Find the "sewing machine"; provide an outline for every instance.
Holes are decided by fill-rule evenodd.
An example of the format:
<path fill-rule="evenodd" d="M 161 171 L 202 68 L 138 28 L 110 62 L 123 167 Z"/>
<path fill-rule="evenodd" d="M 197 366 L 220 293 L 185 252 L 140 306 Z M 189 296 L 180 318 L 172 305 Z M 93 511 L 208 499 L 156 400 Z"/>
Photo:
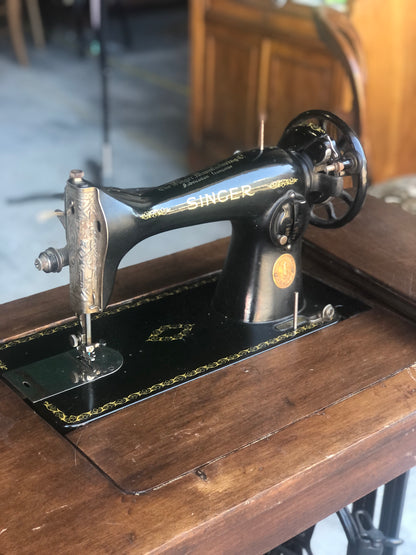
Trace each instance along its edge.
<path fill-rule="evenodd" d="M 26 398 L 39 413 L 60 429 L 76 426 L 216 369 L 325 327 L 366 309 L 362 303 L 302 273 L 302 237 L 309 223 L 324 228 L 340 227 L 352 220 L 363 204 L 367 183 L 366 159 L 358 139 L 348 126 L 333 114 L 311 110 L 300 115 L 288 125 L 278 145 L 234 153 L 231 157 L 209 168 L 154 188 L 125 189 L 93 186 L 80 170 L 72 170 L 65 189 L 65 209 L 56 213 L 65 228 L 67 245 L 60 249 L 51 247 L 40 254 L 35 263 L 37 268 L 46 272 L 59 272 L 64 266 L 69 265 L 71 307 L 80 322 L 72 321 L 26 338 L 24 353 L 11 344 L 2 355 L 9 368 L 3 377 Z M 229 219 L 233 226 L 228 256 L 221 272 L 107 309 L 117 269 L 122 258 L 134 245 L 153 235 L 176 228 Z"/>

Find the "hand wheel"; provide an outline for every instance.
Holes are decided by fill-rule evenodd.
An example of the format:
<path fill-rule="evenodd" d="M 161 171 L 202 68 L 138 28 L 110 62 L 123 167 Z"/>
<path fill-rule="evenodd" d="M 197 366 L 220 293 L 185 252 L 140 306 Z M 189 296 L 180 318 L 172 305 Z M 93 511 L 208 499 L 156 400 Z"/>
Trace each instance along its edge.
<path fill-rule="evenodd" d="M 333 228 L 341 227 L 353 219 L 359 211 L 364 201 L 367 187 L 367 164 L 365 154 L 358 138 L 348 125 L 342 120 L 330 112 L 314 110 L 302 113 L 290 122 L 283 134 L 278 146 L 286 150 L 293 151 L 307 156 L 313 165 L 312 176 L 313 176 L 309 199 L 311 210 L 310 222 L 318 227 Z"/>

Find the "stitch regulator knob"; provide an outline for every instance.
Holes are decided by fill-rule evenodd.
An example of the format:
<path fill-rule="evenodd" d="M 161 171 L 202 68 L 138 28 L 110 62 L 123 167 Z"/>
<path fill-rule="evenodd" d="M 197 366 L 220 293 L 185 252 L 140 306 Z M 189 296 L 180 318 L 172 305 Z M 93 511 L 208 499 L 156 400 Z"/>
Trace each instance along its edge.
<path fill-rule="evenodd" d="M 290 247 L 302 234 L 306 227 L 308 222 L 309 210 L 306 200 L 302 195 L 289 192 L 289 194 L 279 203 L 271 220 L 270 229 L 270 236 L 274 244 L 278 246 L 283 246 Z"/>

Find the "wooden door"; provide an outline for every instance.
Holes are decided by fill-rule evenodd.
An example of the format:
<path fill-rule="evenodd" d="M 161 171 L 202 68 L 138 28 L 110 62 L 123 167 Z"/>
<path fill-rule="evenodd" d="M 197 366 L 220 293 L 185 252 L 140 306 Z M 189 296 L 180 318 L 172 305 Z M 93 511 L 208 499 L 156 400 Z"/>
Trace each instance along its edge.
<path fill-rule="evenodd" d="M 204 92 L 203 96 L 205 100 L 203 121 L 204 137 L 213 149 L 224 155 L 231 155 L 233 150 L 250 147 L 256 144 L 256 128 L 257 102 L 261 40 L 255 33 L 251 35 L 231 25 L 223 26 L 216 23 L 209 23 L 206 29 L 206 40 L 204 82 Z"/>
<path fill-rule="evenodd" d="M 287 41 L 273 40 L 264 40 L 263 45 L 263 54 L 262 73 L 259 83 L 259 111 L 266 114 L 265 138 L 266 144 L 276 144 L 289 121 L 305 110 L 314 109 L 324 109 L 338 111 L 333 100 L 341 96 L 336 92 L 340 86 L 340 68 L 328 54 L 317 48 L 311 48 L 309 43 L 291 43 Z"/>
<path fill-rule="evenodd" d="M 191 4 L 191 138 L 190 164 L 195 169 L 230 155 L 236 150 L 257 147 L 261 115 L 267 116 L 265 144 L 276 144 L 287 123 L 299 113 L 310 108 L 334 109 L 329 98 L 340 98 L 341 68 L 322 44 L 316 33 L 310 10 L 300 14 L 229 0 L 194 0 Z"/>

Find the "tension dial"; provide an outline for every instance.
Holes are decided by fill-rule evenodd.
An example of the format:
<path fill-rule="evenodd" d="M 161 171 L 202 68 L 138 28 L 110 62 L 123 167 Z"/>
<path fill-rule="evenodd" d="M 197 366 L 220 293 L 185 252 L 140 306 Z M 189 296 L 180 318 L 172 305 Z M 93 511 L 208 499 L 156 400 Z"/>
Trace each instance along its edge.
<path fill-rule="evenodd" d="M 270 236 L 272 241 L 278 246 L 289 246 L 299 239 L 306 227 L 309 219 L 309 209 L 305 198 L 299 194 L 291 191 L 280 201 L 273 214 L 270 225 Z"/>

